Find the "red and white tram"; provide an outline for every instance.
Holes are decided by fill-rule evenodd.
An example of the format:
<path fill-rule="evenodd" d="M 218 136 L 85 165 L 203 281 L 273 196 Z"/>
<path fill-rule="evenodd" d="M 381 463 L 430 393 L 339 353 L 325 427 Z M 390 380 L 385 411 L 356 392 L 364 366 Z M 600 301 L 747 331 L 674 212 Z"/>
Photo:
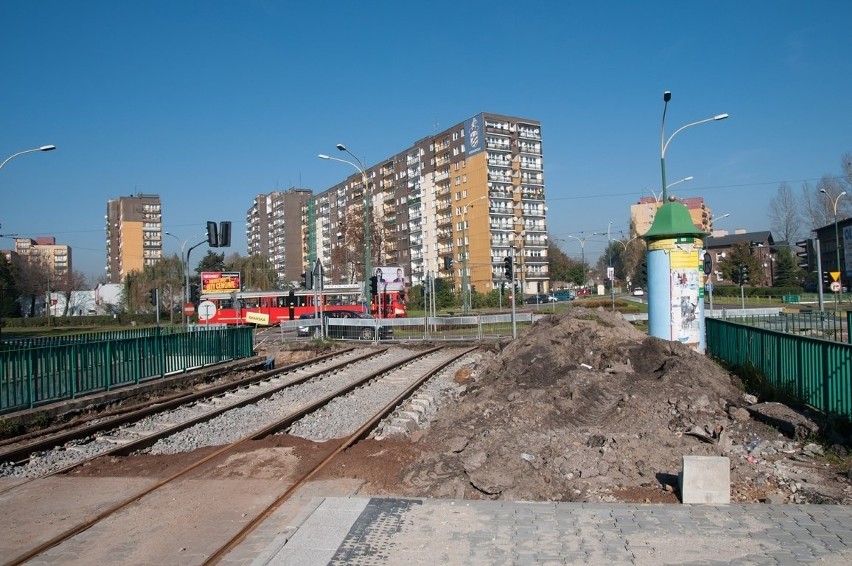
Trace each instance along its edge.
<path fill-rule="evenodd" d="M 203 293 L 200 300 L 212 302 L 216 308 L 214 313 L 206 319 L 206 323 L 237 325 L 248 324 L 247 315 L 254 313 L 268 316 L 268 324 L 275 325 L 283 321 L 299 319 L 302 314 L 314 314 L 318 311 L 347 310 L 356 310 L 366 312 L 363 304 L 358 302 L 362 288 L 359 284 L 328 285 L 322 292 L 302 289 L 267 291 L 238 291 L 227 293 Z M 373 297 L 373 302 L 370 306 L 370 313 L 377 318 L 404 318 L 406 314 L 404 300 L 397 291 Z"/>

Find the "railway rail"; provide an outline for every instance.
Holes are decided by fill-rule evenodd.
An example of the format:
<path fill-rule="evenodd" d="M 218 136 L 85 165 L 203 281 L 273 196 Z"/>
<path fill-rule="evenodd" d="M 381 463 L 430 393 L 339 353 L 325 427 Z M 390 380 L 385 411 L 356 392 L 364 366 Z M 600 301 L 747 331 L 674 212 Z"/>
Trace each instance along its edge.
<path fill-rule="evenodd" d="M 328 419 L 329 414 L 340 415 L 344 408 L 354 404 L 360 407 L 343 419 L 338 419 L 337 434 L 344 434 L 333 451 L 280 494 L 275 494 L 272 502 L 252 518 L 245 519 L 243 527 L 234 535 L 229 533 L 224 544 L 206 557 L 204 563 L 215 563 L 315 474 L 338 454 L 365 436 L 384 418 L 433 376 L 474 349 L 454 349 L 440 347 L 418 352 L 401 349 L 373 351 L 366 355 L 353 356 L 348 362 L 330 363 L 325 370 L 303 370 L 304 375 L 291 376 L 283 383 L 270 386 L 284 391 L 312 383 L 325 383 L 300 397 L 278 404 L 279 418 L 259 426 L 251 432 L 198 458 L 164 479 L 118 501 L 91 517 L 81 521 L 18 555 L 8 564 L 21 564 L 68 542 L 77 535 L 134 504 L 144 505 L 140 500 L 153 493 L 184 479 L 188 480 L 191 472 L 206 464 L 223 461 L 246 443 L 283 431 L 300 434 L 311 430 L 311 422 Z M 138 452 L 141 440 L 146 449 L 157 445 L 147 437 L 143 439 L 129 440 L 116 448 L 122 454 Z M 274 394 L 263 393 L 261 403 L 270 403 L 281 391 Z M 250 403 L 242 400 L 238 404 L 248 407 Z"/>

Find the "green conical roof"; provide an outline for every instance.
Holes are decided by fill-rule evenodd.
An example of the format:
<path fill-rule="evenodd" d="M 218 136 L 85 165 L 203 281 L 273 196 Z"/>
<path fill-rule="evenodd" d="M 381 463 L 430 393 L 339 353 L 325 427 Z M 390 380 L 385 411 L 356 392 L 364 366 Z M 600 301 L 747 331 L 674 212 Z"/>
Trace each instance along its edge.
<path fill-rule="evenodd" d="M 684 236 L 704 237 L 710 234 L 697 228 L 693 222 L 686 206 L 681 203 L 674 201 L 664 203 L 657 211 L 651 227 L 642 237 L 648 240 L 656 240 Z"/>

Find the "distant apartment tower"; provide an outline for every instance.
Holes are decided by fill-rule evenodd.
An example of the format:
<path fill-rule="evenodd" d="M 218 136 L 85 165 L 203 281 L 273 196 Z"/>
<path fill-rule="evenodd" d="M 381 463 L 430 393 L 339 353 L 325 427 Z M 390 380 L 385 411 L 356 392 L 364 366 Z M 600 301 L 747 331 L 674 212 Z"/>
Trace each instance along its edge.
<path fill-rule="evenodd" d="M 372 250 L 371 265 L 402 266 L 411 285 L 419 285 L 428 274 L 449 281 L 457 292 L 464 283 L 482 293 L 504 285 L 504 258 L 512 258 L 517 279 L 526 294 L 549 291 L 546 217 L 541 125 L 539 121 L 482 112 L 439 133 L 416 142 L 412 147 L 366 168 Z M 365 188 L 360 172 L 312 198 L 304 209 L 304 266 L 319 258 L 331 283 L 362 281 L 364 276 L 364 250 L 363 245 Z"/>
<path fill-rule="evenodd" d="M 109 283 L 122 283 L 127 275 L 135 271 L 142 271 L 145 266 L 151 266 L 162 259 L 162 213 L 159 195 L 143 194 L 132 196 L 109 200 L 107 204 L 106 225 L 106 244 L 107 258 L 106 271 Z"/>
<path fill-rule="evenodd" d="M 246 214 L 247 253 L 251 256 L 263 255 L 267 257 L 274 269 L 277 283 L 282 286 L 291 281 L 301 280 L 302 266 L 302 207 L 312 196 L 312 190 L 301 188 L 291 188 L 286 191 L 275 191 L 268 194 L 257 195 Z"/>
<path fill-rule="evenodd" d="M 642 197 L 637 204 L 631 205 L 630 211 L 631 227 L 631 237 L 643 235 L 648 231 L 653 223 L 656 213 L 662 203 L 654 197 Z M 686 206 L 693 224 L 699 229 L 709 233 L 712 229 L 712 210 L 706 206 L 703 197 L 693 197 L 691 198 L 680 198 L 676 200 Z"/>
<path fill-rule="evenodd" d="M 70 246 L 63 244 L 56 244 L 55 237 L 40 237 L 35 239 L 25 238 L 15 238 L 15 253 L 18 259 L 44 270 L 44 275 L 49 288 L 54 289 L 66 288 L 71 281 L 72 263 L 72 255 Z"/>

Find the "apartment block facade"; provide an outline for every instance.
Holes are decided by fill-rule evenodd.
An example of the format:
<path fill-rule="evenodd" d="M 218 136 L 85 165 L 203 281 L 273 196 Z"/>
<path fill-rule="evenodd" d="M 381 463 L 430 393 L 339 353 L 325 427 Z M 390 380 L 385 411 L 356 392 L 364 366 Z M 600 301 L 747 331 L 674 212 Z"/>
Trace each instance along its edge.
<path fill-rule="evenodd" d="M 72 262 L 72 252 L 71 247 L 65 244 L 57 244 L 54 237 L 40 237 L 35 239 L 25 238 L 15 238 L 15 256 L 10 256 L 11 260 L 17 259 L 38 267 L 43 270 L 50 288 L 64 288 L 71 282 Z"/>
<path fill-rule="evenodd" d="M 151 194 L 136 194 L 138 195 L 109 200 L 107 204 L 106 225 L 106 249 L 107 253 L 106 274 L 110 283 L 122 283 L 128 274 L 154 264 L 162 259 L 162 210 L 159 196 Z"/>
<path fill-rule="evenodd" d="M 302 268 L 302 208 L 312 196 L 312 190 L 301 188 L 291 188 L 286 191 L 276 191 L 266 194 L 258 194 L 246 214 L 247 253 L 251 256 L 262 255 L 268 258 L 275 272 L 277 283 L 283 287 L 288 282 L 297 281 L 301 278 Z"/>
<path fill-rule="evenodd" d="M 526 294 L 549 291 L 546 215 L 541 126 L 539 121 L 482 112 L 439 133 L 419 140 L 411 147 L 366 168 L 367 187 L 359 171 L 311 199 L 304 208 L 303 267 L 310 266 L 318 258 L 325 267 L 327 280 L 332 283 L 362 281 L 364 274 L 364 228 L 368 225 L 372 244 L 371 265 L 402 266 L 411 285 L 421 284 L 427 275 L 448 280 L 456 292 L 465 284 L 480 292 L 489 292 L 505 283 L 504 258 L 512 257 L 516 278 Z M 366 201 L 368 214 L 363 214 Z"/>

